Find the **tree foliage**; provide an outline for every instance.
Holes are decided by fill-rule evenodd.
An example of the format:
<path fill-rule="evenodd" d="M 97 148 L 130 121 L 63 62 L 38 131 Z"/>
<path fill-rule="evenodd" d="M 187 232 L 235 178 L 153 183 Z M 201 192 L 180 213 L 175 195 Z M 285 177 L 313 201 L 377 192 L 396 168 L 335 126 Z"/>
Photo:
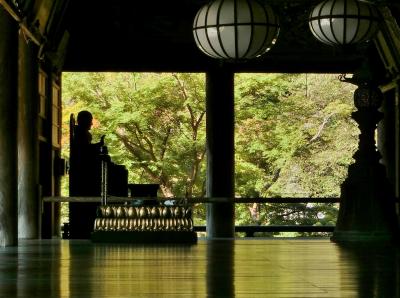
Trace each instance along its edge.
<path fill-rule="evenodd" d="M 347 169 L 352 160 L 352 155 L 356 148 L 358 131 L 355 122 L 349 117 L 353 110 L 352 95 L 354 87 L 340 82 L 334 75 L 306 74 L 275 74 L 263 76 L 245 75 L 237 75 L 236 86 L 237 121 L 236 130 L 236 191 L 239 196 L 280 197 L 340 197 L 340 185 L 347 175 Z M 237 223 L 256 224 L 334 224 L 337 214 L 337 206 L 333 204 L 248 204 L 238 206 L 236 214 Z"/>
<path fill-rule="evenodd" d="M 353 110 L 352 98 L 353 86 L 339 82 L 335 75 L 317 74 L 237 74 L 235 78 L 235 196 L 251 197 L 339 197 L 340 185 L 346 176 L 348 166 L 352 161 L 352 155 L 357 145 L 358 129 L 349 116 Z M 113 161 L 125 165 L 130 172 L 130 183 L 160 183 L 161 195 L 167 197 L 200 197 L 205 195 L 205 74 L 169 73 L 66 73 L 63 77 L 64 135 L 67 135 L 69 114 L 84 109 L 90 110 L 95 118 L 93 132 L 94 140 L 104 133 Z M 304 204 L 293 205 L 281 204 L 237 204 L 236 224 L 280 224 L 285 223 L 302 224 L 333 224 L 338 209 L 334 205 Z M 68 148 L 68 139 L 64 137 L 64 148 Z"/>
<path fill-rule="evenodd" d="M 116 163 L 125 164 L 130 174 L 130 182 L 135 183 L 159 183 L 163 197 L 202 196 L 204 192 L 203 185 L 204 176 L 205 136 L 204 75 L 188 74 L 86 73 L 72 73 L 64 76 L 63 86 L 65 91 L 64 97 L 68 105 L 82 108 L 82 104 L 95 115 L 94 135 L 105 134 L 109 151 L 112 158 Z"/>

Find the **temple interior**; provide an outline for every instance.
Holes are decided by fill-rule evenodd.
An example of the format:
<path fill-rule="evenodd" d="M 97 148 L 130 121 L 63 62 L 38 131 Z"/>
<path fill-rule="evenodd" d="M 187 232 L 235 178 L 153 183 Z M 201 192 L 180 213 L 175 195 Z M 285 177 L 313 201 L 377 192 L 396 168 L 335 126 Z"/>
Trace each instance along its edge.
<path fill-rule="evenodd" d="M 152 1 L 0 0 L 0 216 L 0 297 L 347 297 L 400 297 L 399 205 L 400 189 L 400 3 L 396 0 L 230 0 Z M 238 73 L 323 73 L 342 74 L 341 83 L 355 85 L 353 118 L 359 128 L 358 147 L 341 188 L 340 199 L 303 198 L 303 202 L 340 203 L 336 226 L 258 226 L 235 226 L 235 205 L 246 203 L 286 203 L 297 202 L 292 198 L 235 198 L 234 95 L 234 76 Z M 88 134 L 80 131 L 81 119 L 70 117 L 70 161 L 62 158 L 62 72 L 155 72 L 204 73 L 206 78 L 206 195 L 196 202 L 206 204 L 206 226 L 194 226 L 192 216 L 193 198 L 183 198 L 173 202 L 157 197 L 157 185 L 129 185 L 127 168 L 114 161 L 103 144 L 97 146 L 79 138 Z M 290 238 L 252 237 L 255 232 L 276 230 L 328 232 L 329 237 Z M 70 205 L 68 236 L 61 230 L 61 202 Z M 69 176 L 69 196 L 61 196 L 61 178 Z M 237 237 L 237 232 L 245 233 L 246 237 Z"/>

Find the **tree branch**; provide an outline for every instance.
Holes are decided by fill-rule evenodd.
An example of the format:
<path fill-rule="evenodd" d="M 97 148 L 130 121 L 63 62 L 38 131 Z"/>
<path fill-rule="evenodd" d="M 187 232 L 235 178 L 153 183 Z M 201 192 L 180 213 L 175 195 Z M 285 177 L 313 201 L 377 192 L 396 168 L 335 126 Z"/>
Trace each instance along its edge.
<path fill-rule="evenodd" d="M 278 180 L 280 176 L 281 168 L 280 168 L 276 170 L 273 177 L 270 182 L 265 184 L 264 187 L 265 191 L 266 191 Z"/>
<path fill-rule="evenodd" d="M 316 134 L 310 139 L 309 143 L 313 142 L 314 141 L 319 138 L 322 133 L 323 130 L 325 126 L 328 122 L 330 118 L 335 114 L 333 113 L 330 114 L 323 119 L 323 121 L 319 127 L 319 128 Z"/>
<path fill-rule="evenodd" d="M 167 143 L 171 134 L 172 129 L 170 126 L 167 131 L 167 133 L 163 140 L 161 148 L 160 160 L 163 160 L 164 158 L 167 147 Z"/>
<path fill-rule="evenodd" d="M 188 97 L 187 95 L 186 88 L 184 82 L 181 81 L 179 77 L 176 73 L 173 73 L 172 75 L 176 80 L 180 89 L 180 90 L 182 93 L 184 100 L 186 101 Z"/>
<path fill-rule="evenodd" d="M 129 152 L 131 152 L 140 162 L 147 161 L 143 157 L 141 153 L 140 147 L 138 151 L 138 147 L 137 145 L 130 142 L 129 141 L 126 137 L 116 133 L 117 137 L 121 140 Z M 159 177 L 158 177 L 157 173 L 152 170 L 148 167 L 148 165 L 141 163 L 141 167 L 152 179 L 157 181 Z"/>
<path fill-rule="evenodd" d="M 146 150 L 151 156 L 154 161 L 156 161 L 158 160 L 156 156 L 155 157 L 154 149 L 153 145 L 149 138 L 144 134 L 137 123 L 133 124 L 140 135 L 144 140 L 148 146 L 150 148 Z M 143 147 L 144 149 L 144 146 Z"/>
<path fill-rule="evenodd" d="M 122 141 L 125 146 L 129 151 L 130 152 L 141 161 L 145 160 L 143 157 L 143 153 L 145 153 L 151 157 L 151 156 L 150 152 L 140 145 L 133 143 L 125 136 L 117 132 L 115 132 L 116 136 Z"/>

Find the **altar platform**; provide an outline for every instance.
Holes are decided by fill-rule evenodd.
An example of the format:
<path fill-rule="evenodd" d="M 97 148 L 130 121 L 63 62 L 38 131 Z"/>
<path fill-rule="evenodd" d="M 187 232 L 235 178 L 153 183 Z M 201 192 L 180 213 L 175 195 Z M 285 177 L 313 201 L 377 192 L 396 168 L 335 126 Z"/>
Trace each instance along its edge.
<path fill-rule="evenodd" d="M 398 248 L 368 245 L 356 247 L 341 247 L 325 239 L 285 239 L 277 240 L 255 239 L 219 240 L 211 241 L 199 238 L 197 245 L 111 244 L 93 243 L 89 240 L 22 240 L 18 247 L 0 248 L 0 297 L 182 297 L 319 297 L 372 298 L 370 297 L 400 297 L 400 257 Z"/>

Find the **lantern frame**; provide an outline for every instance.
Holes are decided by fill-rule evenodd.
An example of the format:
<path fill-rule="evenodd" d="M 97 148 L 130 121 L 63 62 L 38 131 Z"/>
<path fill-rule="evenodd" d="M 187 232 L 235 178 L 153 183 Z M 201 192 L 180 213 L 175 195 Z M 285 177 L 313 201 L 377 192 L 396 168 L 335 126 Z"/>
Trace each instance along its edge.
<path fill-rule="evenodd" d="M 274 45 L 279 34 L 279 19 L 270 6 L 258 0 L 216 0 L 207 4 L 200 8 L 195 17 L 193 24 L 193 33 L 196 44 L 200 50 L 210 57 L 222 59 L 251 59 L 262 55 Z"/>
<path fill-rule="evenodd" d="M 372 39 L 379 29 L 379 25 L 382 19 L 378 8 L 372 4 L 355 0 L 325 0 L 313 8 L 309 16 L 309 27 L 315 38 L 324 43 L 330 45 L 348 45 L 360 43 Z"/>

